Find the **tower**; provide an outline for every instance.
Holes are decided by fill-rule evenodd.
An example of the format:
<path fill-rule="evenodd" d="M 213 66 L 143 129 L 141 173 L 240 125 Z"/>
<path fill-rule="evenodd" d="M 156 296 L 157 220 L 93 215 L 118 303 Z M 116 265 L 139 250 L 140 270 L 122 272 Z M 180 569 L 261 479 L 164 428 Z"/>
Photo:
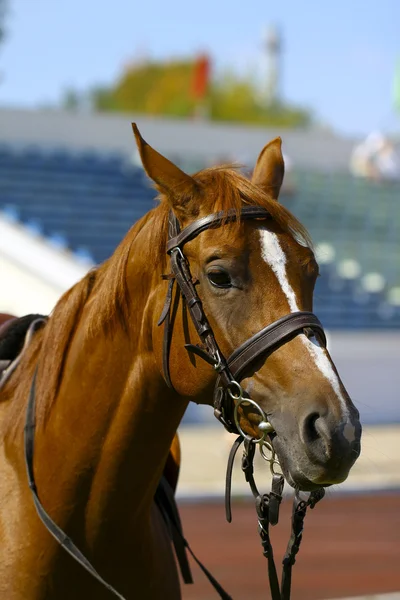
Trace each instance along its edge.
<path fill-rule="evenodd" d="M 265 63 L 266 67 L 264 91 L 264 100 L 267 106 L 273 105 L 279 102 L 280 98 L 280 86 L 281 64 L 282 42 L 280 33 L 277 27 L 273 25 L 270 25 L 265 28 L 263 38 L 263 47 L 265 54 Z"/>

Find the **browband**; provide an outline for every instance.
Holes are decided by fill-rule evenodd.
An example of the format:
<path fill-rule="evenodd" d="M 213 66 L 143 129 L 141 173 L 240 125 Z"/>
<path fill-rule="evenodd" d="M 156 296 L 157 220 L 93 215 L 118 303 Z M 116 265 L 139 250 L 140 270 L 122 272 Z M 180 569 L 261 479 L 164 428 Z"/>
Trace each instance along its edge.
<path fill-rule="evenodd" d="M 244 206 L 239 213 L 234 208 L 227 211 L 221 211 L 198 219 L 186 227 L 180 232 L 176 232 L 173 238 L 172 235 L 167 243 L 167 253 L 169 254 L 175 248 L 181 248 L 187 242 L 195 238 L 202 232 L 210 228 L 218 227 L 224 223 L 232 222 L 239 219 L 241 220 L 263 218 L 269 218 L 270 214 L 266 209 L 256 206 Z M 170 226 L 172 224 L 170 218 Z"/>

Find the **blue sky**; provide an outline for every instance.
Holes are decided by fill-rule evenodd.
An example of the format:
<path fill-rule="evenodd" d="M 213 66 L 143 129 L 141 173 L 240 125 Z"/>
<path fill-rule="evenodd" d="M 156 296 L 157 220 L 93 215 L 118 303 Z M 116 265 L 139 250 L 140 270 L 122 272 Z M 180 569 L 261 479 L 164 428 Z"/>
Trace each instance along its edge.
<path fill-rule="evenodd" d="M 400 0 L 303 0 L 247 0 L 203 0 L 195 2 L 175 0 L 26 0 L 9 0 L 10 7 L 7 22 L 9 33 L 0 55 L 0 105 L 34 107 L 58 103 L 64 88 L 73 87 L 82 91 L 96 83 L 113 82 L 126 64 L 139 54 L 154 57 L 183 56 L 206 50 L 212 54 L 217 72 L 224 68 L 261 70 L 263 28 L 272 22 L 281 28 L 284 39 L 284 52 L 282 64 L 282 90 L 284 98 L 292 102 L 313 108 L 319 119 L 345 134 L 362 134 L 378 128 L 388 131 L 400 131 L 400 115 L 396 116 L 392 107 L 392 91 L 395 63 L 400 54 Z"/>

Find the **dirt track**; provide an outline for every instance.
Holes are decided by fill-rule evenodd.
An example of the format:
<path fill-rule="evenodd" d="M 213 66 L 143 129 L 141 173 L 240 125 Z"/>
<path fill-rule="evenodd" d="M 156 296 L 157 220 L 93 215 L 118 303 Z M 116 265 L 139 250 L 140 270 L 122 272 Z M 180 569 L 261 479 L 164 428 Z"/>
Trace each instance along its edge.
<path fill-rule="evenodd" d="M 302 545 L 293 573 L 292 600 L 311 600 L 346 597 L 378 593 L 400 591 L 400 493 L 390 494 L 327 498 L 307 515 Z M 194 551 L 235 600 L 266 600 L 270 598 L 267 582 L 267 562 L 262 556 L 257 529 L 255 510 L 252 503 L 235 503 L 233 507 L 233 521 L 230 525 L 225 522 L 223 503 L 190 504 L 181 502 L 180 508 L 185 534 Z M 216 600 L 218 596 L 193 561 L 194 586 L 184 586 L 183 600 Z M 289 534 L 290 505 L 287 500 L 283 506 L 279 525 L 272 531 L 275 556 L 278 563 L 285 550 Z"/>

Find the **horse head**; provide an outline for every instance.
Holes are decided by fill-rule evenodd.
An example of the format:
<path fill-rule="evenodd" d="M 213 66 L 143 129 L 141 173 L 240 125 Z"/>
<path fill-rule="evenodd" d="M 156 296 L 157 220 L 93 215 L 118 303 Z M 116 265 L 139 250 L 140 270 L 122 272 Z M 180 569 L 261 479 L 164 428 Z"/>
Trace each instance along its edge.
<path fill-rule="evenodd" d="M 235 169 L 217 167 L 189 176 L 146 143 L 134 125 L 134 130 L 144 168 L 160 192 L 162 201 L 176 218 L 181 228 L 186 228 L 203 217 L 218 212 L 236 211 L 237 217 L 231 222 L 228 218 L 220 227 L 210 227 L 185 242 L 184 250 L 193 282 L 220 350 L 225 357 L 269 324 L 275 324 L 288 315 L 312 312 L 314 287 L 318 273 L 318 267 L 309 237 L 305 229 L 278 200 L 284 169 L 280 137 L 272 141 L 261 151 L 250 182 Z M 343 385 L 321 335 L 314 329 L 297 332 L 271 351 L 260 353 L 243 374 L 241 386 L 254 403 L 242 405 L 238 411 L 240 429 L 253 438 L 258 438 L 260 418 L 254 402 L 263 410 L 273 430 L 272 442 L 287 480 L 294 486 L 304 490 L 310 490 L 344 481 L 360 452 L 361 427 L 358 412 Z M 173 331 L 170 343 L 169 369 L 171 382 L 181 396 L 199 403 L 209 403 L 216 377 L 215 370 L 185 350 L 185 345 L 196 343 L 197 333 L 188 317 L 186 305 L 176 295 L 172 319 Z M 240 219 L 240 212 L 248 205 L 266 208 L 270 218 Z M 160 329 L 155 325 L 153 336 L 158 365 L 162 368 L 163 341 Z M 162 310 L 162 296 L 157 310 Z"/>

